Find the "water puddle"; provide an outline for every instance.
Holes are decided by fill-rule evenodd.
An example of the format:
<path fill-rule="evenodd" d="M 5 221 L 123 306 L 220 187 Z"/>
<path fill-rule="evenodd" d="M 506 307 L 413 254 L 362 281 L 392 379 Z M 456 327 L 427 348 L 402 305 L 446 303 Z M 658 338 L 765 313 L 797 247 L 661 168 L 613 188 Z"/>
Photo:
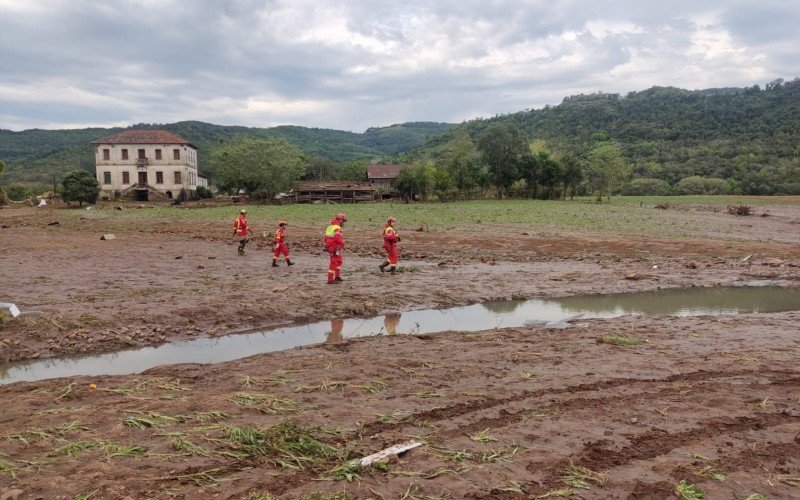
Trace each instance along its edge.
<path fill-rule="evenodd" d="M 620 294 L 569 297 L 560 299 L 490 302 L 475 305 L 436 310 L 420 310 L 365 319 L 337 319 L 305 325 L 285 327 L 258 333 L 238 334 L 212 339 L 205 338 L 125 351 L 76 358 L 30 361 L 0 365 L 0 385 L 21 381 L 31 381 L 80 375 L 116 375 L 137 373 L 159 365 L 182 363 L 219 363 L 261 353 L 284 350 L 303 345 L 340 342 L 345 339 L 380 334 L 434 333 L 448 330 L 471 331 L 522 326 L 524 322 L 548 322 L 579 315 L 583 318 L 612 318 L 632 314 L 688 316 L 778 312 L 800 310 L 800 291 L 774 286 L 742 286 L 736 287 L 676 289 Z"/>

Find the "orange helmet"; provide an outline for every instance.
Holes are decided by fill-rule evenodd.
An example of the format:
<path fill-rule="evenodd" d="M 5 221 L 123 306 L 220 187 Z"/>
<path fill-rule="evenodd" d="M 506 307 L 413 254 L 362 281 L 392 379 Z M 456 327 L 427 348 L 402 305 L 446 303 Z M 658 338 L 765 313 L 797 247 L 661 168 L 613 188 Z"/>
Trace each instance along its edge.
<path fill-rule="evenodd" d="M 347 221 L 347 217 L 342 213 L 338 213 L 335 218 L 341 222 L 343 222 Z"/>
<path fill-rule="evenodd" d="M 284 226 L 289 224 L 285 221 L 286 220 L 281 219 L 278 224 L 279 226 L 284 225 Z"/>
<path fill-rule="evenodd" d="M 387 224 L 392 224 L 396 223 L 397 219 L 395 218 L 397 217 L 391 216 L 387 219 Z"/>

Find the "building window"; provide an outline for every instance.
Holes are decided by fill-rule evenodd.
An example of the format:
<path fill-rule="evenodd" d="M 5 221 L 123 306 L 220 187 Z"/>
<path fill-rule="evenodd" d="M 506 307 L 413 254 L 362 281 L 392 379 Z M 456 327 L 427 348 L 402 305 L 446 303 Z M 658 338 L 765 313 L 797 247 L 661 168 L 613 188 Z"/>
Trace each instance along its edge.
<path fill-rule="evenodd" d="M 128 151 L 127 149 L 123 149 L 121 150 L 122 156 L 122 160 L 127 160 L 129 159 L 128 155 Z"/>
<path fill-rule="evenodd" d="M 111 172 L 107 171 L 105 172 L 103 172 L 103 183 L 107 185 L 110 185 L 111 183 Z"/>
<path fill-rule="evenodd" d="M 138 159 L 146 159 L 145 150 L 146 149 L 138 149 Z"/>
<path fill-rule="evenodd" d="M 130 179 L 129 172 L 125 171 L 122 174 L 122 183 L 125 184 L 130 184 Z"/>
<path fill-rule="evenodd" d="M 162 184 L 164 183 L 164 179 L 163 172 L 159 171 L 157 171 L 156 174 L 156 184 Z"/>
<path fill-rule="evenodd" d="M 108 149 L 103 149 L 103 160 L 110 160 L 110 150 Z"/>
<path fill-rule="evenodd" d="M 180 160 L 180 149 L 173 149 L 173 159 L 176 160 Z"/>
<path fill-rule="evenodd" d="M 174 184 L 182 184 L 182 174 L 180 171 L 176 171 L 175 173 L 174 171 Z"/>
<path fill-rule="evenodd" d="M 158 160 L 162 160 L 162 153 L 161 149 L 156 149 L 155 152 L 155 159 Z"/>

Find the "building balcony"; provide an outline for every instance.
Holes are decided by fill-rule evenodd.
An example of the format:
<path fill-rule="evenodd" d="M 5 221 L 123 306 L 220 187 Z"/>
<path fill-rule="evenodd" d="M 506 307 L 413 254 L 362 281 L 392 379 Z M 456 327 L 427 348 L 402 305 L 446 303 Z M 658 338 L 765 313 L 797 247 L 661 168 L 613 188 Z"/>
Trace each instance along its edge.
<path fill-rule="evenodd" d="M 137 158 L 136 161 L 136 166 L 139 167 L 145 167 L 149 165 L 149 159 L 147 158 Z"/>

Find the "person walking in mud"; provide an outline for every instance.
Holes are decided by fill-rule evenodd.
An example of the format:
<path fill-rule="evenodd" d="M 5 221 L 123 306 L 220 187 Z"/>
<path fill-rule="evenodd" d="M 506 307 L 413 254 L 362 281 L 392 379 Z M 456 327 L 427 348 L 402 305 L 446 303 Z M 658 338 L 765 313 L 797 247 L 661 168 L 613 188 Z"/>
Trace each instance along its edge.
<path fill-rule="evenodd" d="M 283 254 L 288 266 L 295 265 L 291 260 L 288 248 L 285 239 L 285 230 L 288 223 L 282 219 L 279 221 L 274 240 L 274 250 L 272 267 L 278 267 L 277 262 L 281 254 Z"/>
<path fill-rule="evenodd" d="M 241 256 L 246 255 L 245 248 L 249 240 L 249 237 L 253 234 L 251 229 L 249 227 L 246 218 L 247 210 L 243 208 L 240 211 L 233 224 L 234 228 L 233 236 L 239 238 L 238 253 Z"/>
<path fill-rule="evenodd" d="M 343 253 L 345 246 L 343 235 L 342 227 L 347 220 L 346 216 L 342 213 L 338 213 L 335 218 L 331 220 L 331 224 L 327 227 L 324 239 L 325 250 L 329 253 L 330 257 L 327 279 L 327 284 L 341 283 L 343 281 L 341 277 L 341 268 L 343 264 Z"/>
<path fill-rule="evenodd" d="M 385 262 L 378 266 L 381 272 L 385 272 L 385 269 L 388 265 L 390 274 L 395 274 L 398 258 L 397 243 L 401 240 L 394 226 L 396 219 L 394 216 L 390 216 L 387 220 L 383 231 L 384 249 L 387 255 Z"/>

